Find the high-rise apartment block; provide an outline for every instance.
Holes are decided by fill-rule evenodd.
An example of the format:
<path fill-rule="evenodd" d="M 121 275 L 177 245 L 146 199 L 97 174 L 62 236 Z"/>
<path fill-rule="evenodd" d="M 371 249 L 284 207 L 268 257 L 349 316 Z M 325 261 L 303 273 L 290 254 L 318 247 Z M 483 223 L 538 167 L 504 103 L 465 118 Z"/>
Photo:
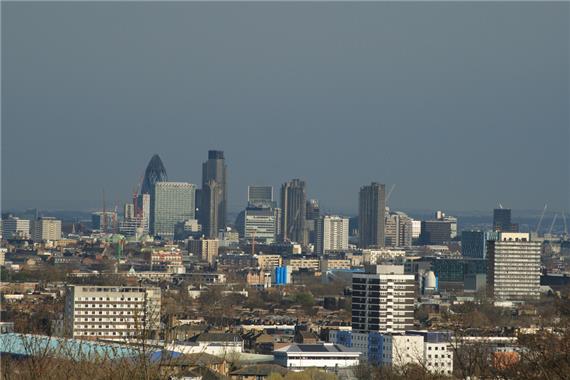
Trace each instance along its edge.
<path fill-rule="evenodd" d="M 487 293 L 496 301 L 520 301 L 538 299 L 540 295 L 541 242 L 535 241 L 530 241 L 530 233 L 509 233 L 502 232 L 496 241 L 491 240 L 487 242 Z"/>
<path fill-rule="evenodd" d="M 383 247 L 385 243 L 385 217 L 386 201 L 385 184 L 371 183 L 372 184 L 361 187 L 359 194 L 359 245 L 361 248 L 376 247 Z"/>
<path fill-rule="evenodd" d="M 62 228 L 62 221 L 51 217 L 42 217 L 38 219 L 31 222 L 31 238 L 36 242 L 47 241 L 53 241 L 60 240 L 62 235 L 61 226 Z"/>
<path fill-rule="evenodd" d="M 413 223 L 412 219 L 402 212 L 391 212 L 386 216 L 385 233 L 385 245 L 389 247 L 408 247 L 412 246 L 413 236 Z"/>
<path fill-rule="evenodd" d="M 117 340 L 143 338 L 156 338 L 160 328 L 161 288 L 154 288 L 119 286 L 93 286 L 73 285 L 66 288 L 66 297 L 64 313 L 64 331 L 66 336 L 72 338 Z"/>
<path fill-rule="evenodd" d="M 203 261 L 208 262 L 211 266 L 215 263 L 216 258 L 218 257 L 219 247 L 219 239 L 198 239 L 194 240 L 188 240 L 188 252 L 199 258 Z"/>
<path fill-rule="evenodd" d="M 365 273 L 353 273 L 352 278 L 352 331 L 365 333 L 374 331 L 381 332 L 402 332 L 413 327 L 415 294 L 415 278 L 413 274 L 404 274 L 404 266 L 394 265 L 371 265 L 365 267 Z"/>
<path fill-rule="evenodd" d="M 333 251 L 342 251 L 348 249 L 349 225 L 349 219 L 336 216 L 326 216 L 316 219 L 316 245 L 315 249 L 316 253 L 321 254 Z"/>
<path fill-rule="evenodd" d="M 305 182 L 297 178 L 283 184 L 281 190 L 281 198 L 282 220 L 281 226 L 282 232 L 282 241 L 291 241 L 306 244 L 305 238 L 306 206 L 307 197 L 306 192 Z"/>
<path fill-rule="evenodd" d="M 202 188 L 200 194 L 201 206 L 199 212 L 199 220 L 207 237 L 213 238 L 217 236 L 219 230 L 226 228 L 227 218 L 227 168 L 224 157 L 224 151 L 209 150 L 208 153 L 208 160 L 202 164 Z"/>
<path fill-rule="evenodd" d="M 153 191 L 150 198 L 151 202 L 150 207 L 150 221 L 151 233 L 164 239 L 173 239 L 176 225 L 182 221 L 195 218 L 195 207 L 194 203 L 195 195 L 195 185 L 183 182 L 157 182 L 154 186 Z"/>

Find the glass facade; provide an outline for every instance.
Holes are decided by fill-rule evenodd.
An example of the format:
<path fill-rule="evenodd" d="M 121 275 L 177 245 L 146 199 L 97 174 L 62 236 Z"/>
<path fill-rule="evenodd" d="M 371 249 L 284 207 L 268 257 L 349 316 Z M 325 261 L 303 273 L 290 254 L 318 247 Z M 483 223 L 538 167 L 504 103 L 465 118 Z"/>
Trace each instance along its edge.
<path fill-rule="evenodd" d="M 172 239 L 174 235 L 176 224 L 191 219 L 195 219 L 195 185 L 189 183 L 179 182 L 159 182 L 155 184 L 151 198 L 151 233 L 156 236 L 159 236 L 163 238 Z"/>

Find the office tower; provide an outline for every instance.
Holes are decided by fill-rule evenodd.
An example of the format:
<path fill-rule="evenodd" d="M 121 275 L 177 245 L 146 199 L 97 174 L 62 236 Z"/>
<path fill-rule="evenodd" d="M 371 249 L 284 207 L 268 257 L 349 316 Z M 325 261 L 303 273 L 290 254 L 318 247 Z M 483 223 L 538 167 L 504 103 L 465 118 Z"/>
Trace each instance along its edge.
<path fill-rule="evenodd" d="M 222 222 L 219 218 L 221 216 L 219 207 L 222 202 L 223 196 L 223 189 L 217 181 L 213 180 L 209 180 L 203 187 L 201 191 L 202 204 L 202 208 L 200 211 L 201 223 L 205 236 L 212 238 L 216 238 L 220 229 L 223 229 Z"/>
<path fill-rule="evenodd" d="M 370 265 L 365 267 L 365 273 L 352 273 L 352 331 L 357 333 L 380 332 L 403 332 L 413 327 L 414 317 L 415 287 L 415 275 L 404 273 L 404 266 L 394 265 Z"/>
<path fill-rule="evenodd" d="M 258 242 L 269 244 L 275 242 L 276 233 L 275 232 L 276 225 L 275 220 L 275 213 L 273 209 L 266 207 L 249 207 L 245 210 L 244 237 L 245 239 L 250 242 L 254 240 Z"/>
<path fill-rule="evenodd" d="M 213 265 L 218 255 L 219 247 L 219 239 L 201 239 L 197 240 L 188 240 L 188 252 L 199 258 L 203 261 L 207 262 L 211 265 Z"/>
<path fill-rule="evenodd" d="M 151 159 L 148 164 L 146 168 L 144 177 L 140 193 L 143 194 L 151 194 L 154 188 L 155 183 L 160 182 L 167 182 L 168 180 L 166 171 L 161 159 L 156 153 Z"/>
<path fill-rule="evenodd" d="M 411 247 L 413 237 L 412 232 L 413 228 L 412 219 L 402 212 L 391 212 L 386 216 L 385 233 L 385 245 L 391 247 Z"/>
<path fill-rule="evenodd" d="M 318 254 L 324 254 L 331 251 L 342 251 L 348 249 L 349 223 L 349 219 L 336 216 L 325 216 L 323 217 L 319 217 L 316 221 L 316 243 L 315 252 Z"/>
<path fill-rule="evenodd" d="M 246 209 L 243 213 L 243 221 L 242 232 L 245 239 L 250 242 L 254 240 L 263 243 L 271 243 L 275 242 L 277 225 L 276 220 L 275 204 L 273 201 L 273 188 L 270 186 L 248 186 L 248 205 Z"/>
<path fill-rule="evenodd" d="M 275 230 L 276 238 L 278 238 L 282 237 L 282 224 L 281 226 L 282 220 L 282 209 L 276 207 L 275 209 L 274 207 L 275 225 Z"/>
<path fill-rule="evenodd" d="M 71 338 L 120 340 L 126 339 L 157 338 L 160 327 L 161 288 L 132 287 L 128 286 L 71 285 L 66 287 L 66 296 L 64 314 L 64 331 L 66 337 Z"/>
<path fill-rule="evenodd" d="M 305 182 L 298 179 L 294 179 L 283 184 L 281 188 L 281 202 L 282 220 L 281 224 L 282 234 L 282 241 L 290 241 L 305 244 L 306 200 L 306 191 Z"/>
<path fill-rule="evenodd" d="M 493 214 L 493 230 L 503 232 L 518 232 L 518 225 L 512 224 L 511 219 L 511 209 L 498 208 L 500 209 L 494 209 Z"/>
<path fill-rule="evenodd" d="M 457 236 L 457 218 L 451 216 L 447 216 L 441 211 L 437 211 L 435 214 L 435 220 L 422 221 L 421 228 L 420 243 L 427 245 L 440 245 L 448 243 Z"/>
<path fill-rule="evenodd" d="M 509 233 L 501 232 L 497 241 L 488 241 L 487 255 L 488 259 L 487 274 L 487 294 L 496 301 L 521 301 L 540 298 L 540 288 L 541 242 L 531 241 L 529 233 Z"/>
<path fill-rule="evenodd" d="M 316 225 L 317 221 L 320 217 L 320 209 L 318 201 L 315 199 L 309 199 L 306 203 L 305 241 L 316 246 L 316 242 L 317 238 L 316 233 Z"/>
<path fill-rule="evenodd" d="M 311 199 L 306 202 L 306 219 L 309 220 L 317 220 L 320 216 L 320 209 L 319 205 L 318 200 L 314 199 Z"/>
<path fill-rule="evenodd" d="M 152 235 L 161 237 L 164 239 L 173 239 L 175 230 L 176 224 L 182 221 L 195 218 L 195 207 L 194 203 L 195 195 L 195 185 L 183 182 L 156 182 L 150 198 L 150 225 Z"/>
<path fill-rule="evenodd" d="M 61 240 L 61 231 L 62 223 L 61 221 L 51 217 L 42 217 L 38 219 L 31 222 L 31 236 L 34 242 L 50 241 Z"/>
<path fill-rule="evenodd" d="M 218 230 L 226 228 L 227 218 L 227 168 L 224 157 L 224 151 L 209 150 L 208 153 L 208 160 L 202 164 L 202 189 L 200 194 L 202 205 L 199 214 L 199 219 L 208 236 L 213 237 L 217 236 Z"/>
<path fill-rule="evenodd" d="M 359 245 L 361 248 L 376 247 L 383 247 L 385 243 L 385 215 L 386 203 L 385 184 L 374 183 L 361 187 L 359 194 Z"/>
<path fill-rule="evenodd" d="M 30 236 L 30 220 L 22 219 L 15 217 L 10 216 L 2 221 L 2 234 L 3 238 L 8 239 L 28 239 Z"/>
<path fill-rule="evenodd" d="M 471 230 L 469 231 L 462 231 L 461 236 L 461 252 L 464 257 L 478 258 L 485 259 L 487 255 L 487 241 L 492 240 L 497 240 L 499 236 L 499 232 L 489 231 L 485 231 Z"/>
<path fill-rule="evenodd" d="M 275 206 L 273 200 L 273 186 L 259 186 L 249 185 L 248 188 L 248 206 L 269 208 L 273 208 Z"/>
<path fill-rule="evenodd" d="M 422 221 L 421 228 L 420 243 L 424 245 L 442 245 L 447 243 L 451 241 L 451 223 L 441 220 L 432 220 L 428 221 Z"/>

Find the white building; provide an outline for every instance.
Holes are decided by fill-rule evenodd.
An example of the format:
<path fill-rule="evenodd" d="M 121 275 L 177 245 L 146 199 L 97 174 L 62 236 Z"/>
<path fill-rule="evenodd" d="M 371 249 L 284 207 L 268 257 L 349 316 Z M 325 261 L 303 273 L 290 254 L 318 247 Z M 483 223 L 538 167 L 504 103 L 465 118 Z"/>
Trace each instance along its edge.
<path fill-rule="evenodd" d="M 404 274 L 404 266 L 396 265 L 370 265 L 365 267 L 365 273 L 353 273 L 352 278 L 352 326 L 354 332 L 402 332 L 408 329 L 412 328 L 415 297 L 415 278 L 413 274 Z"/>
<path fill-rule="evenodd" d="M 541 242 L 531 241 L 529 233 L 520 233 L 500 232 L 498 241 L 487 241 L 488 270 L 487 275 L 487 290 L 490 296 L 496 301 L 522 301 L 532 299 L 538 299 L 540 295 L 540 288 Z"/>
<path fill-rule="evenodd" d="M 276 237 L 276 230 L 275 213 L 272 208 L 260 208 L 248 207 L 245 211 L 244 238 L 248 241 L 253 241 L 253 240 L 264 243 L 269 244 L 274 242 Z"/>
<path fill-rule="evenodd" d="M 2 226 L 3 230 L 2 232 L 3 238 L 8 239 L 18 238 L 27 239 L 30 237 L 30 221 L 16 217 L 8 217 L 2 221 Z"/>
<path fill-rule="evenodd" d="M 374 265 L 383 260 L 389 260 L 406 256 L 406 251 L 398 249 L 383 248 L 381 249 L 366 249 L 362 250 L 363 262 L 366 264 L 370 264 Z"/>
<path fill-rule="evenodd" d="M 413 239 L 417 239 L 420 237 L 421 233 L 421 220 L 412 220 L 412 237 Z"/>
<path fill-rule="evenodd" d="M 319 343 L 315 344 L 292 344 L 276 350 L 273 352 L 276 363 L 292 370 L 301 370 L 314 367 L 331 370 L 355 366 L 359 364 L 360 357 L 361 353 L 357 351 L 338 344 L 328 343 Z"/>
<path fill-rule="evenodd" d="M 356 333 L 348 331 L 332 331 L 329 335 L 330 341 L 339 344 L 343 344 L 360 352 L 367 357 L 368 362 L 381 366 L 399 367 L 411 364 L 419 365 L 432 373 L 438 373 L 444 375 L 450 375 L 453 371 L 453 354 L 451 333 L 443 331 L 425 331 L 410 331 L 403 333 L 380 333 L 376 332 L 364 333 Z"/>
<path fill-rule="evenodd" d="M 54 218 L 48 217 L 43 217 L 38 219 L 31 222 L 31 237 L 35 242 L 48 241 L 53 241 L 60 240 L 62 235 L 61 232 L 62 221 Z"/>
<path fill-rule="evenodd" d="M 202 353 L 225 357 L 229 355 L 239 354 L 244 352 L 244 343 L 242 338 L 238 334 L 224 333 L 203 333 L 198 336 L 193 338 L 189 341 L 181 343 L 173 343 L 166 346 L 166 350 L 183 353 L 183 354 Z"/>
<path fill-rule="evenodd" d="M 325 216 L 316 220 L 316 254 L 323 254 L 332 251 L 342 251 L 348 249 L 349 231 L 349 219 L 336 216 Z"/>
<path fill-rule="evenodd" d="M 66 298 L 64 314 L 64 329 L 66 337 L 93 339 L 110 339 L 117 340 L 121 339 L 138 338 L 145 335 L 150 338 L 158 333 L 160 326 L 160 318 L 161 296 L 160 288 L 131 287 L 115 286 L 88 286 L 72 285 L 66 287 Z"/>

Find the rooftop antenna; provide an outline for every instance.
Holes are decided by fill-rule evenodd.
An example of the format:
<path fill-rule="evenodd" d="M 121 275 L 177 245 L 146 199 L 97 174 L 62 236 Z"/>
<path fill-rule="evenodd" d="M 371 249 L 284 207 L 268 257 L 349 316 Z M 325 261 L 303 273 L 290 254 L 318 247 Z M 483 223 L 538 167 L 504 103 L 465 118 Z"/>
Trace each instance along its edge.
<path fill-rule="evenodd" d="M 501 203 L 499 201 L 499 208 L 502 209 L 503 209 L 503 207 Z"/>

